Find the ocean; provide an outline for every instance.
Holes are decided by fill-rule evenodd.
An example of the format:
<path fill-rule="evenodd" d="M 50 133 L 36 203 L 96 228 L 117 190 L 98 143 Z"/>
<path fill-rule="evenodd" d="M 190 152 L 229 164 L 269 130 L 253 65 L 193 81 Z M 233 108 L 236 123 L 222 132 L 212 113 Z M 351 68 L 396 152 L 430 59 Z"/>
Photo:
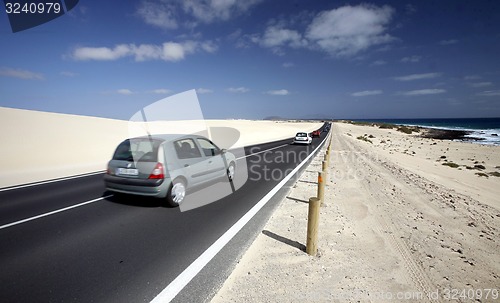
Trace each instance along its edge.
<path fill-rule="evenodd" d="M 479 144 L 500 145 L 500 118 L 450 118 L 446 119 L 359 119 L 354 121 L 379 122 L 403 125 L 412 126 L 419 126 L 433 128 L 453 130 L 462 130 L 470 133 L 465 137 L 471 137 L 481 139 L 473 142 Z"/>

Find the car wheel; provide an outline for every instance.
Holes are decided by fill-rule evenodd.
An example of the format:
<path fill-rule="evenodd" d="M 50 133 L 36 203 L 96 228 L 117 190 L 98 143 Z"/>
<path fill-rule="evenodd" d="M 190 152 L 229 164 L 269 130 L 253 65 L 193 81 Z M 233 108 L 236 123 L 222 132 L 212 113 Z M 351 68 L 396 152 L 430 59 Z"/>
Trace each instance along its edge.
<path fill-rule="evenodd" d="M 230 163 L 230 165 L 228 167 L 226 172 L 229 182 L 233 182 L 235 174 L 235 167 L 234 163 Z"/>
<path fill-rule="evenodd" d="M 173 207 L 177 207 L 184 201 L 186 193 L 186 187 L 185 183 L 181 180 L 179 179 L 175 179 L 170 186 L 166 199 L 169 206 Z"/>

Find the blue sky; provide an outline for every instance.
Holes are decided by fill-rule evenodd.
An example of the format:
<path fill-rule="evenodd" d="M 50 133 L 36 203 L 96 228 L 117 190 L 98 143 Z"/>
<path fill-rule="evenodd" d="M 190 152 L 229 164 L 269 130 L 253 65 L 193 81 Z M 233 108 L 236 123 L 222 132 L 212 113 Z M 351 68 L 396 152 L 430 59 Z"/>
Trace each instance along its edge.
<path fill-rule="evenodd" d="M 23 32 L 12 33 L 5 11 L 0 12 L 0 106 L 122 119 L 128 119 L 141 108 L 165 97 L 191 89 L 196 89 L 205 118 L 238 118 L 259 119 L 269 116 L 316 118 L 403 118 L 500 117 L 500 2 L 456 0 L 442 1 L 377 1 L 193 0 L 81 1 L 69 14 Z"/>

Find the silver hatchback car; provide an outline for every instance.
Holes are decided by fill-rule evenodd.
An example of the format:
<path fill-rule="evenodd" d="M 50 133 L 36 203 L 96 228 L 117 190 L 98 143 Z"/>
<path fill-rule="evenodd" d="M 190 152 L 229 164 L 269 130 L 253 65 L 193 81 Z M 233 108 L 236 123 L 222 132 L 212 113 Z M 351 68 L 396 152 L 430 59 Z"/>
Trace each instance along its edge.
<path fill-rule="evenodd" d="M 164 198 L 171 207 L 179 206 L 184 200 L 187 189 L 223 178 L 230 182 L 234 179 L 236 158 L 232 153 L 218 147 L 211 141 L 205 137 L 197 135 L 154 135 L 127 139 L 120 143 L 116 149 L 112 158 L 108 163 L 107 171 L 104 177 L 106 189 L 112 192 Z"/>

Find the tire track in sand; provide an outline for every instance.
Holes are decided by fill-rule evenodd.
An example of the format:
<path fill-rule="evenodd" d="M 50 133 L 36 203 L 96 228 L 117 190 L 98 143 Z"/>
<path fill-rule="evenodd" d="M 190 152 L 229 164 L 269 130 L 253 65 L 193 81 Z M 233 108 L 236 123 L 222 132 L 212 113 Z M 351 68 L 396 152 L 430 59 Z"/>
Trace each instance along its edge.
<path fill-rule="evenodd" d="M 390 193 L 391 185 L 396 184 L 400 187 L 405 185 L 400 182 L 392 173 L 375 161 L 366 156 L 366 151 L 359 146 L 355 146 L 348 138 L 343 138 L 339 132 L 334 132 L 333 142 L 334 150 L 352 155 L 346 159 L 351 160 L 348 164 L 356 171 L 364 171 L 368 170 L 370 174 L 362 178 L 359 183 L 360 187 L 365 191 L 370 192 L 369 204 L 378 225 L 376 228 L 379 232 L 387 241 L 400 258 L 405 269 L 408 275 L 406 278 L 416 287 L 421 295 L 420 301 L 440 302 L 427 295 L 436 288 L 418 262 L 414 258 L 404 238 L 398 231 L 398 228 L 391 222 L 390 224 L 384 217 L 388 216 L 383 211 L 381 214 L 382 207 L 378 207 L 385 202 L 396 199 Z M 375 188 L 374 184 L 379 184 L 383 182 L 386 186 L 383 188 Z M 345 157 L 338 160 L 344 161 Z"/>

